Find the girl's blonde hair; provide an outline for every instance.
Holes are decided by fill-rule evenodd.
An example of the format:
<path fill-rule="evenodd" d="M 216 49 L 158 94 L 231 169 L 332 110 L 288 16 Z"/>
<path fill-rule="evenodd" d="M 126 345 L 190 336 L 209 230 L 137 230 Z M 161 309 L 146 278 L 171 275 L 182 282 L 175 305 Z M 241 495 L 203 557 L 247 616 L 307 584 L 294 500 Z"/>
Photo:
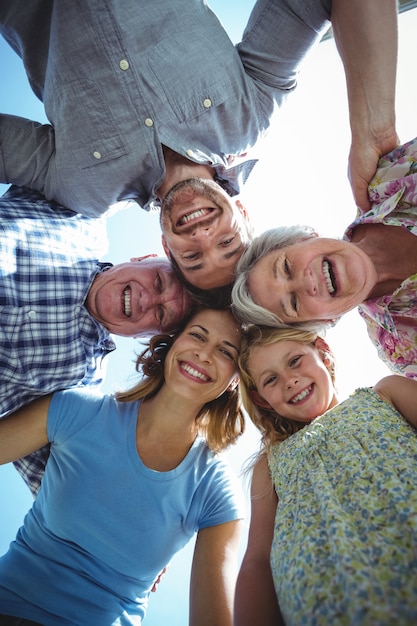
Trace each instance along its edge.
<path fill-rule="evenodd" d="M 213 451 L 218 452 L 233 444 L 244 431 L 245 424 L 240 396 L 237 384 L 230 386 L 218 397 L 204 405 L 196 417 L 200 434 L 205 437 L 207 444 Z M 165 382 L 164 369 L 165 360 L 168 353 L 175 341 L 181 334 L 191 318 L 197 313 L 194 312 L 174 335 L 164 334 L 152 336 L 147 348 L 138 356 L 136 363 L 136 370 L 143 374 L 143 378 L 130 389 L 116 394 L 117 400 L 125 402 L 141 400 L 145 401 L 155 396 L 161 388 Z"/>
<path fill-rule="evenodd" d="M 312 331 L 305 331 L 293 328 L 281 329 L 252 325 L 244 333 L 238 362 L 240 373 L 240 388 L 243 404 L 251 419 L 261 434 L 261 442 L 266 451 L 274 444 L 282 441 L 299 430 L 303 428 L 304 424 L 280 415 L 272 408 L 265 408 L 255 404 L 251 397 L 251 392 L 258 390 L 248 367 L 248 363 L 251 352 L 255 347 L 266 346 L 285 341 L 293 341 L 314 346 L 319 335 Z M 329 365 L 326 365 L 334 386 L 335 384 L 335 364 L 333 354 L 329 351 Z"/>

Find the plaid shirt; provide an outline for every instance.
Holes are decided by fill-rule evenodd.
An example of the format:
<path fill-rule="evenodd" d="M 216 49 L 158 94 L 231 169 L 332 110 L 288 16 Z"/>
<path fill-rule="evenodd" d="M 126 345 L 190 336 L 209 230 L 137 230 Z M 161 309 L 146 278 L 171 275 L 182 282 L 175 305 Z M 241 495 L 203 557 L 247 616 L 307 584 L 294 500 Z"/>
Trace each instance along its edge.
<path fill-rule="evenodd" d="M 25 188 L 11 187 L 0 199 L 0 416 L 4 416 L 38 397 L 54 391 L 76 385 L 97 384 L 101 382 L 100 366 L 102 357 L 115 348 L 107 330 L 89 315 L 83 304 L 95 275 L 110 265 L 98 263 L 98 258 L 106 251 L 107 239 L 104 221 L 85 217 L 46 200 L 39 194 Z M 34 495 L 38 491 L 49 451 L 48 447 L 14 463 Z"/>

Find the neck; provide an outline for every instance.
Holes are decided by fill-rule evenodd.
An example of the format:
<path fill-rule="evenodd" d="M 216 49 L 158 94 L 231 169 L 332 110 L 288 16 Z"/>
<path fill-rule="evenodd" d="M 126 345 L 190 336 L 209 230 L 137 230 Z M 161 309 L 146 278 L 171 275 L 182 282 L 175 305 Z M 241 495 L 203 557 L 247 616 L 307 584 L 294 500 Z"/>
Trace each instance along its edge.
<path fill-rule="evenodd" d="M 145 401 L 141 404 L 138 417 L 136 436 L 137 452 L 146 466 L 158 471 L 168 471 L 178 466 L 188 453 L 198 433 L 196 417 L 202 405 L 195 405 L 191 406 L 190 402 L 171 393 L 164 386 L 155 397 Z"/>
<path fill-rule="evenodd" d="M 400 227 L 390 226 L 382 224 L 366 224 L 357 226 L 353 233 L 352 242 L 365 252 L 373 264 L 377 277 L 375 285 L 367 298 L 373 298 L 391 294 L 399 287 L 402 282 L 416 271 L 417 263 L 417 241 L 415 236 Z"/>
<path fill-rule="evenodd" d="M 163 199 L 170 189 L 179 182 L 193 178 L 206 178 L 212 180 L 215 172 L 214 168 L 208 165 L 197 163 L 173 151 L 169 148 L 163 146 L 163 151 L 165 163 L 165 176 L 161 185 L 156 191 L 159 198 Z"/>

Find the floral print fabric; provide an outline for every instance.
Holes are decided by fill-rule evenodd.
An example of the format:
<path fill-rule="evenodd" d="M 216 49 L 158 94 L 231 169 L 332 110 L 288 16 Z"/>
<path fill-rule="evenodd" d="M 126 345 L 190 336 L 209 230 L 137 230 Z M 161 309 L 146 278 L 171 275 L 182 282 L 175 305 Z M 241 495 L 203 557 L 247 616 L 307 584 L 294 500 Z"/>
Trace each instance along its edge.
<path fill-rule="evenodd" d="M 351 397 L 280 444 L 275 445 L 270 454 L 269 465 L 278 500 L 271 556 L 271 566 L 279 603 L 287 626 L 410 626 L 417 623 L 417 492 L 415 485 L 417 466 L 417 432 L 392 406 L 385 402 L 371 389 L 358 389 Z"/>
<path fill-rule="evenodd" d="M 366 322 L 369 336 L 377 348 L 379 357 L 395 372 L 413 378 L 417 378 L 417 267 L 416 273 L 405 280 L 393 294 L 369 300 L 359 306 L 359 312 Z M 417 138 L 381 157 L 376 175 L 369 186 L 369 191 L 372 207 L 367 213 L 358 215 L 356 219 L 345 232 L 344 238 L 350 240 L 353 229 L 359 224 L 378 223 L 402 227 L 417 236 Z"/>

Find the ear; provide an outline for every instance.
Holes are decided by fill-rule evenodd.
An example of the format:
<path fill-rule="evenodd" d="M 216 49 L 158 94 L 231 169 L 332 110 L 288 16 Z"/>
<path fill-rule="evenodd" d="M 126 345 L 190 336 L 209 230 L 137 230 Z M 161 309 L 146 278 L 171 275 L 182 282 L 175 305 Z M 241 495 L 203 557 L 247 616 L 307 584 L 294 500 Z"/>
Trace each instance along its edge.
<path fill-rule="evenodd" d="M 151 254 L 150 254 L 138 257 L 133 257 L 129 260 L 132 262 L 139 262 L 145 259 L 150 258 L 155 258 L 159 256 L 157 255 L 159 254 L 153 253 Z"/>
<path fill-rule="evenodd" d="M 162 247 L 163 247 L 165 253 L 168 258 L 171 258 L 171 254 L 166 240 L 164 235 L 162 235 L 161 238 Z"/>
<path fill-rule="evenodd" d="M 329 346 L 326 341 L 322 338 L 321 337 L 317 337 L 317 338 L 314 345 L 319 350 L 320 354 L 321 357 L 324 364 L 328 363 L 333 360 L 333 354 Z"/>
<path fill-rule="evenodd" d="M 236 375 L 229 384 L 227 388 L 228 391 L 232 391 L 236 388 L 239 383 L 239 379 L 240 380 L 238 375 Z"/>
<path fill-rule="evenodd" d="M 251 390 L 249 394 L 251 399 L 254 403 L 256 405 L 262 408 L 272 409 L 271 405 L 255 390 Z"/>
<path fill-rule="evenodd" d="M 239 210 L 243 217 L 247 220 L 249 220 L 249 216 L 247 210 L 240 200 L 236 200 L 235 203 L 236 206 Z"/>

